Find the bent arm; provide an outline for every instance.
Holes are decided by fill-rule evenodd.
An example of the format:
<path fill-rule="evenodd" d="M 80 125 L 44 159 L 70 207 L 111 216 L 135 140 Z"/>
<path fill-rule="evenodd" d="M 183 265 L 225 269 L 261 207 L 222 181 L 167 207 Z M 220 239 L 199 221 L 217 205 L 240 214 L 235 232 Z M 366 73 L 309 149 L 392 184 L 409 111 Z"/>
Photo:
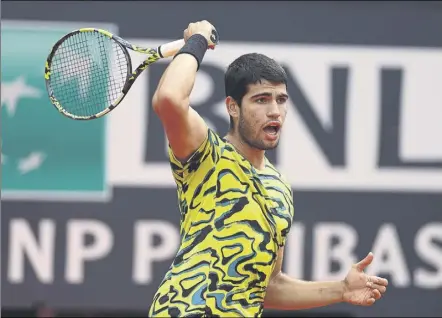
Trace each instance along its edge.
<path fill-rule="evenodd" d="M 278 273 L 272 280 L 268 286 L 264 304 L 266 308 L 271 308 L 285 310 L 299 310 L 325 306 L 341 302 L 343 298 L 344 283 L 339 281 L 333 282 L 313 282 L 294 279 L 282 273 Z"/>
<path fill-rule="evenodd" d="M 294 279 L 281 272 L 284 248 L 282 246 L 278 253 L 275 268 L 270 279 L 265 298 L 264 303 L 265 308 L 285 310 L 299 310 L 325 306 L 344 301 L 343 300 L 344 286 L 344 282 L 339 281 L 333 282 L 313 282 Z"/>
<path fill-rule="evenodd" d="M 207 136 L 207 127 L 203 119 L 190 107 L 189 102 L 190 95 L 193 88 L 197 72 L 198 63 L 194 57 L 188 54 L 180 54 L 174 58 L 164 73 L 154 94 L 152 102 L 154 111 L 159 117 L 161 121 L 171 148 L 176 158 L 182 161 L 186 161 L 192 154 L 204 141 Z"/>

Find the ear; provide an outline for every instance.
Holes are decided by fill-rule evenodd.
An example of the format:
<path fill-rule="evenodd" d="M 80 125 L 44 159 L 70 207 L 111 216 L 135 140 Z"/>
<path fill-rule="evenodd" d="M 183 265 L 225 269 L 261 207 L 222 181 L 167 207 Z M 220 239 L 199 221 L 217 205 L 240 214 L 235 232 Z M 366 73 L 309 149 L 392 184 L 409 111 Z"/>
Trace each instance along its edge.
<path fill-rule="evenodd" d="M 225 101 L 227 111 L 231 117 L 236 118 L 240 117 L 239 116 L 239 107 L 237 103 L 232 97 L 228 96 Z"/>

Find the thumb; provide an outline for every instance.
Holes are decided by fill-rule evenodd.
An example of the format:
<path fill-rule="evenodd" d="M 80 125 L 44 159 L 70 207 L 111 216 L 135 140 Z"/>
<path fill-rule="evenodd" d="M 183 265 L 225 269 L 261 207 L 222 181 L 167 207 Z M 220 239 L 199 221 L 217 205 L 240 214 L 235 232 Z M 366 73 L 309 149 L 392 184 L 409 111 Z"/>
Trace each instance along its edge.
<path fill-rule="evenodd" d="M 362 271 L 369 265 L 370 265 L 374 257 L 372 252 L 369 252 L 367 256 L 359 262 L 356 264 L 356 268 L 360 271 Z"/>

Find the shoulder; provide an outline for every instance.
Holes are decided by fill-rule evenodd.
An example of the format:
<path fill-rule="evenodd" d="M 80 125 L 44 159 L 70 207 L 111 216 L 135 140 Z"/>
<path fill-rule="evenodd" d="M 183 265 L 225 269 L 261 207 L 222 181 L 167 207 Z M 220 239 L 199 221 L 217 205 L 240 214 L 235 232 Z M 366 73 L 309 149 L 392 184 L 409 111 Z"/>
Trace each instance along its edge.
<path fill-rule="evenodd" d="M 283 185 L 287 192 L 291 194 L 289 195 L 292 195 L 292 191 L 290 182 L 288 180 L 283 174 L 280 170 L 278 170 L 266 157 L 266 167 L 268 172 L 273 175 L 274 179 L 275 180 L 281 185 Z"/>
<path fill-rule="evenodd" d="M 281 182 L 289 184 L 286 178 L 283 174 L 279 169 L 275 167 L 276 166 L 267 159 L 269 158 L 266 158 L 266 167 L 270 173 L 271 173 L 279 178 Z"/>
<path fill-rule="evenodd" d="M 184 176 L 195 171 L 200 168 L 203 164 L 207 166 L 216 164 L 218 162 L 223 150 L 225 143 L 221 137 L 214 131 L 208 127 L 208 132 L 206 138 L 202 143 L 186 161 L 182 162 L 175 157 L 169 145 L 169 157 L 170 163 L 174 172 Z"/>
<path fill-rule="evenodd" d="M 208 130 L 207 141 L 211 144 L 215 145 L 216 146 L 220 146 L 224 147 L 225 145 L 225 141 L 220 137 L 218 133 L 214 131 L 210 128 L 208 128 Z"/>

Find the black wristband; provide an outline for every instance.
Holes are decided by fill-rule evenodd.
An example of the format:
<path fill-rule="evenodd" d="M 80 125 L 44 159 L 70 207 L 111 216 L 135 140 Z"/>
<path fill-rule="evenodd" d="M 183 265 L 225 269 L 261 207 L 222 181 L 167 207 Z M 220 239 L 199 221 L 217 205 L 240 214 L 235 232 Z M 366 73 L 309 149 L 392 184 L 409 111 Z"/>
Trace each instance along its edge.
<path fill-rule="evenodd" d="M 174 57 L 174 58 L 180 54 L 186 53 L 192 55 L 197 60 L 198 66 L 197 70 L 198 70 L 205 54 L 208 48 L 208 42 L 206 38 L 202 35 L 200 34 L 194 34 L 188 39 L 183 47 L 178 51 Z"/>

